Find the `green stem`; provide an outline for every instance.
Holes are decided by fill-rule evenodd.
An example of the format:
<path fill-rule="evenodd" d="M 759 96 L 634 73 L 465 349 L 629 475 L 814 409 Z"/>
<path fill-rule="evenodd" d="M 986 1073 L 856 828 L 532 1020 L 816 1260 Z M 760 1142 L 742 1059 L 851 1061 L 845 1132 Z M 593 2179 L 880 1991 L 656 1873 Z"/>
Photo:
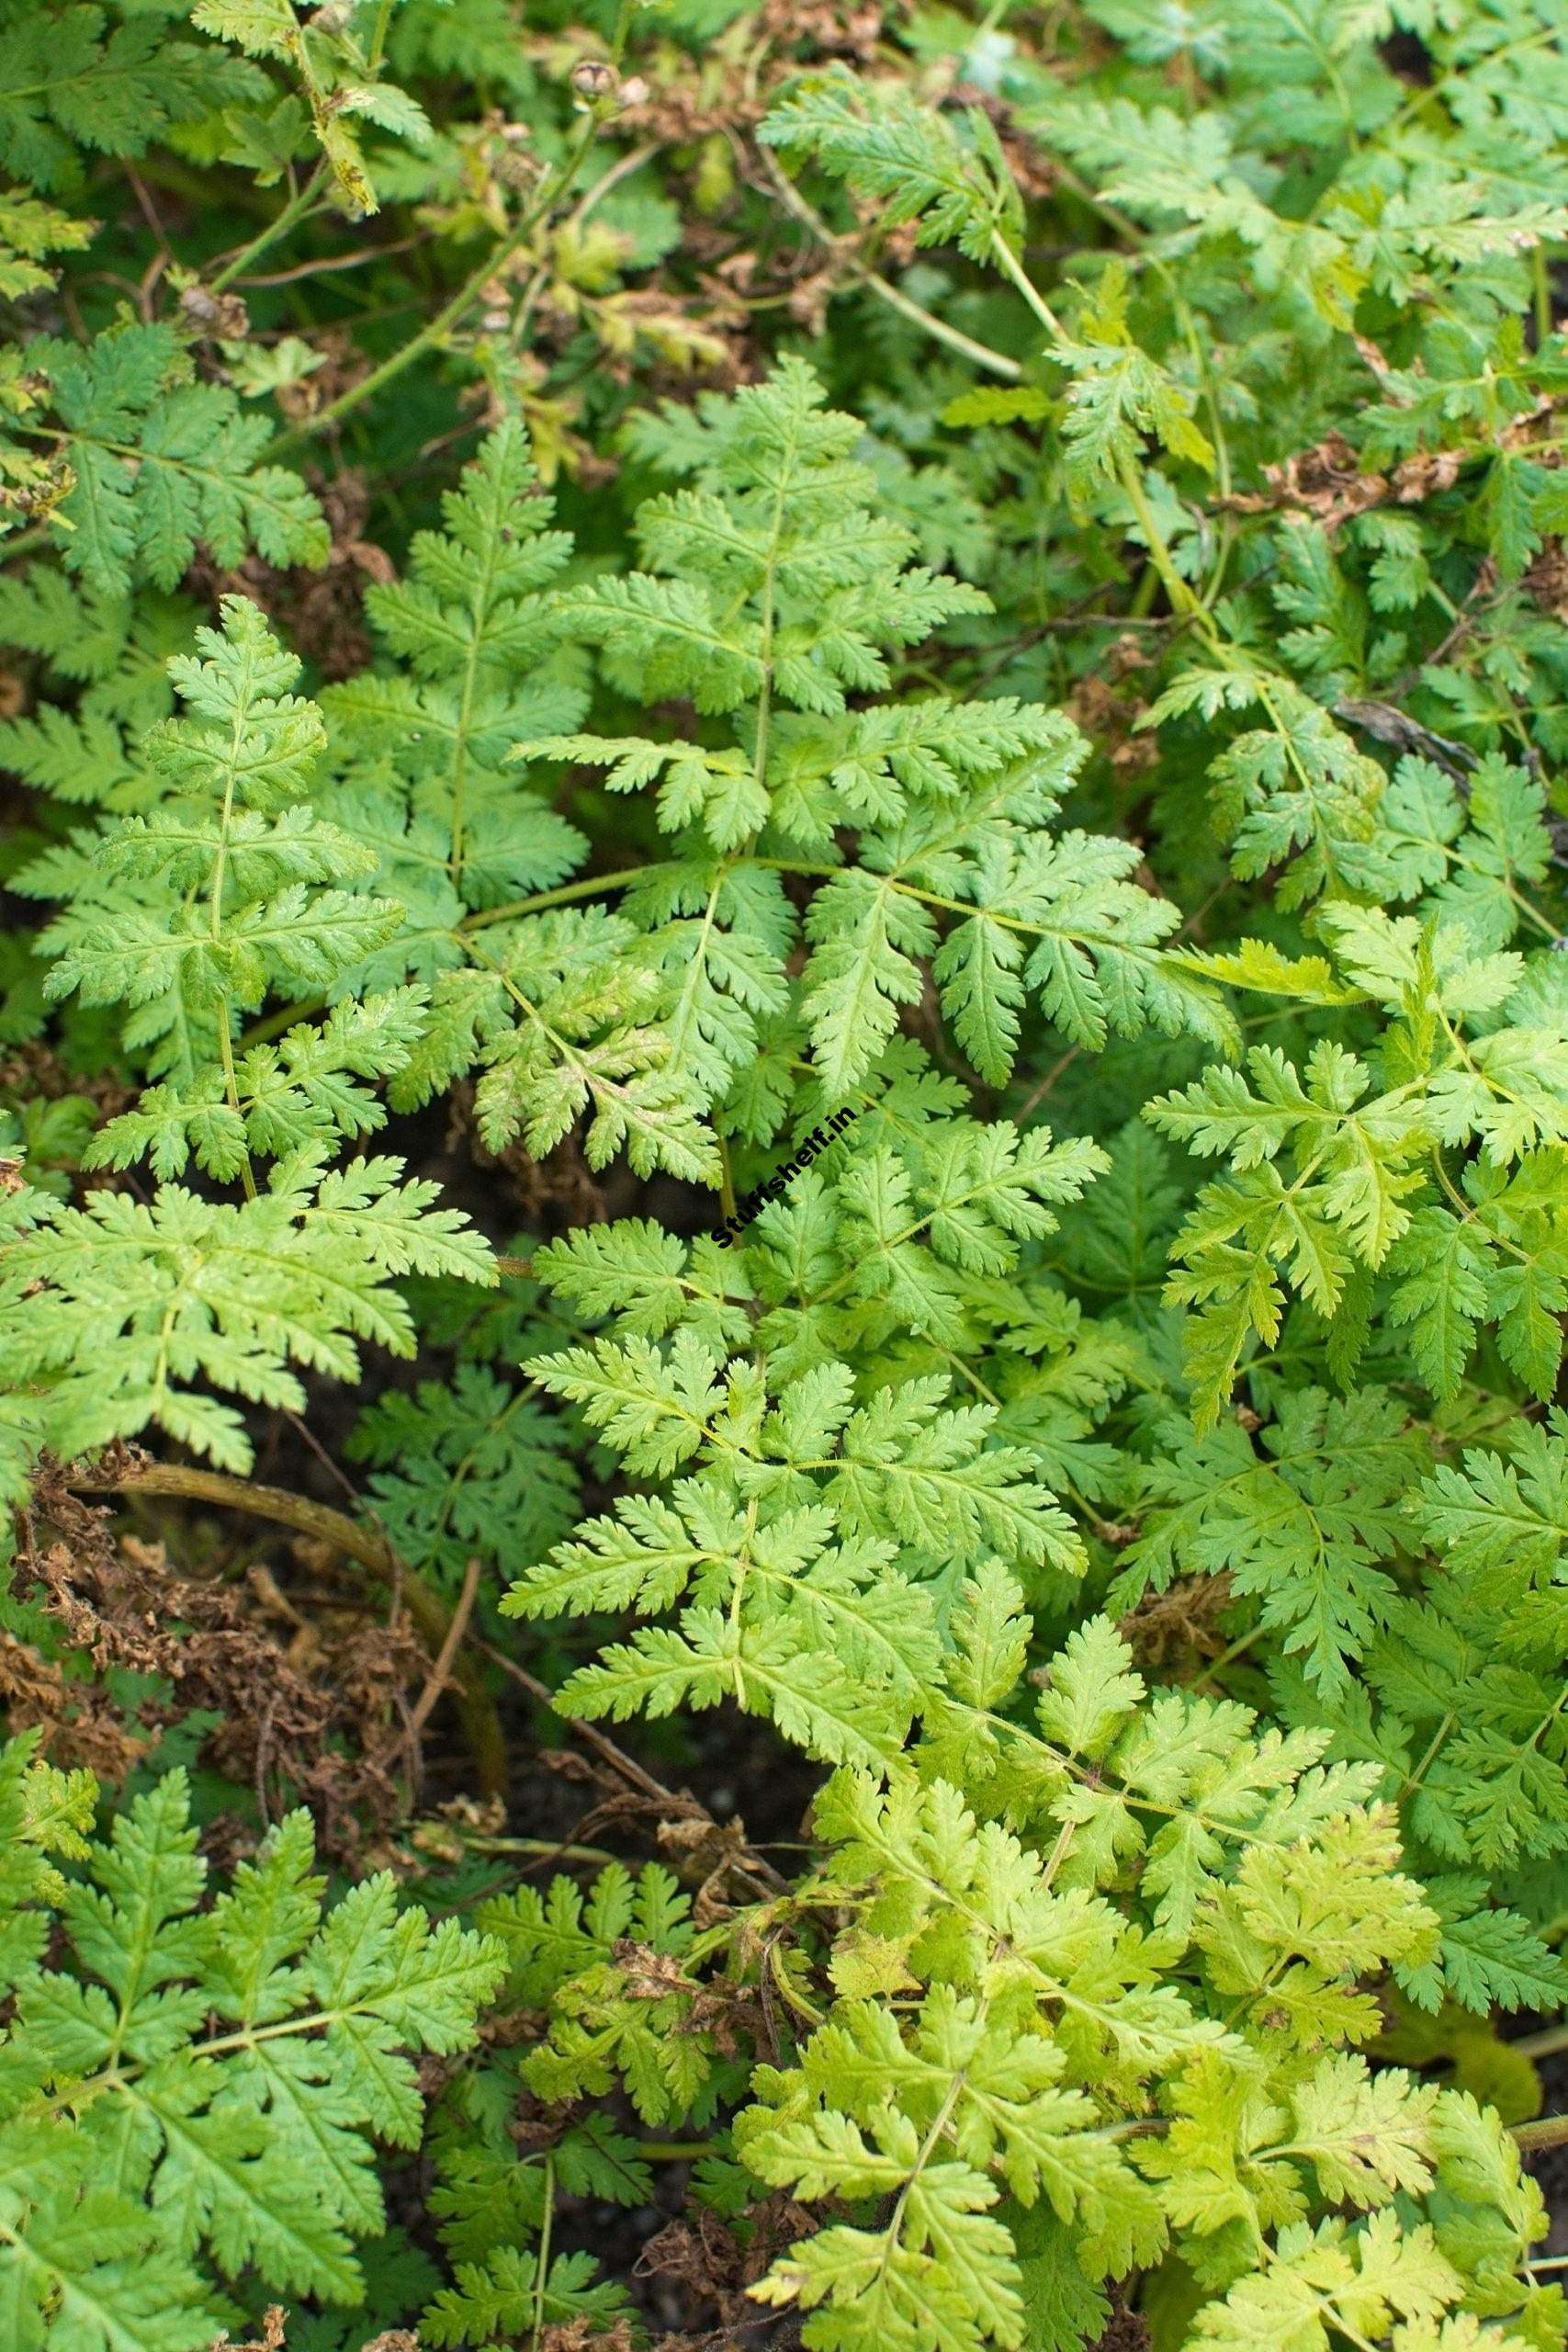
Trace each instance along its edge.
<path fill-rule="evenodd" d="M 1414 1770 L 1407 1777 L 1398 1792 L 1398 1800 L 1402 1802 L 1420 1786 L 1439 1754 L 1446 1740 L 1459 1718 L 1450 1709 L 1443 1716 L 1426 1751 Z"/>
<path fill-rule="evenodd" d="M 1521 2151 L 1531 2152 L 1568 2143 L 1568 2114 L 1557 2114 L 1510 2127 L 1512 2135 Z"/>
<path fill-rule="evenodd" d="M 501 1837 L 464 1836 L 459 1830 L 457 1834 L 465 1850 L 484 1855 L 525 1854 L 554 1861 L 575 1861 L 600 1866 L 614 1864 L 618 1859 L 608 1850 L 591 1846 L 561 1843 L 550 1839 Z"/>
<path fill-rule="evenodd" d="M 324 161 L 319 164 L 299 192 L 278 214 L 261 230 L 208 285 L 208 292 L 218 294 L 251 267 L 254 261 L 292 230 L 311 209 L 327 169 Z"/>
<path fill-rule="evenodd" d="M 910 2198 L 948 2128 L 967 2084 L 967 2073 L 962 2069 L 955 2074 L 945 2098 L 918 2150 L 910 2174 L 899 2192 L 883 2236 L 883 2249 L 877 2275 L 879 2282 L 885 2279 L 899 2244 L 905 2213 Z M 987 2006 L 983 1998 L 980 2007 L 980 2020 L 983 2025 Z"/>
<path fill-rule="evenodd" d="M 1118 470 L 1122 485 L 1133 506 L 1150 555 L 1173 610 L 1180 616 L 1207 621 L 1196 595 L 1178 571 L 1145 491 L 1138 467 L 1131 458 L 1123 458 Z"/>
<path fill-rule="evenodd" d="M 1149 552 L 1175 613 L 1205 623 L 1208 617 L 1194 593 L 1178 571 L 1145 492 L 1136 464 L 1124 458 L 1119 469 L 1122 484 L 1134 507 Z M 1068 339 L 1058 319 L 1037 289 L 998 231 L 991 232 L 990 254 L 998 267 L 1021 293 L 1056 344 L 1066 344 Z M 1204 633 L 1213 637 L 1212 624 Z"/>
<path fill-rule="evenodd" d="M 1208 1665 L 1197 1679 L 1197 1688 L 1210 1681 L 1227 1666 L 1254 1646 L 1271 1629 L 1259 1623 L 1234 1641 Z"/>
<path fill-rule="evenodd" d="M 533 2319 L 530 2339 L 531 2352 L 538 2352 L 544 2333 L 547 2284 L 549 2268 L 555 2199 L 555 2173 L 553 2153 L 547 2152 L 544 2158 L 544 2207 L 537 2250 Z"/>
<path fill-rule="evenodd" d="M 281 1008 L 250 1025 L 242 1032 L 240 1043 L 246 1050 L 273 1040 L 298 1024 L 315 1019 L 328 1010 L 325 1000 L 319 999 L 308 1003 L 294 1003 Z"/>
<path fill-rule="evenodd" d="M 319 434 L 386 389 L 424 353 L 444 340 L 479 299 L 484 288 L 525 243 L 572 178 L 590 150 L 599 127 L 597 116 L 592 118 L 560 165 L 547 177 L 537 198 L 425 328 L 309 420 L 276 438 L 264 455 L 270 458 L 308 435 Z"/>
<path fill-rule="evenodd" d="M 1011 383 L 1021 380 L 1023 372 L 1020 363 L 974 339 L 929 311 L 875 271 L 861 268 L 854 271 L 858 281 L 878 299 L 935 339 L 985 370 Z"/>
<path fill-rule="evenodd" d="M 593 876 L 493 908 L 484 909 L 466 918 L 458 928 L 464 934 L 503 921 L 511 920 L 604 891 L 624 888 L 645 878 L 650 869 L 646 865 L 601 876 Z"/>
<path fill-rule="evenodd" d="M 1018 381 L 1023 372 L 1018 361 L 982 344 L 943 321 L 864 263 L 855 249 L 855 239 L 837 236 L 801 194 L 770 150 L 763 152 L 763 166 L 784 205 L 837 262 L 841 262 L 850 278 L 924 332 L 980 368 L 1009 381 Z"/>
<path fill-rule="evenodd" d="M 373 77 L 378 74 L 384 55 L 393 0 L 381 0 L 367 58 L 368 74 Z"/>
<path fill-rule="evenodd" d="M 230 1027 L 230 1009 L 226 996 L 219 1004 L 219 1036 L 220 1055 L 229 1108 L 243 1121 Z M 243 1151 L 240 1168 L 240 1173 L 247 1202 L 256 1202 L 258 1194 L 247 1146 Z"/>
<path fill-rule="evenodd" d="M 209 898 L 209 931 L 216 957 L 222 937 L 222 901 L 226 875 L 229 825 L 232 821 L 234 793 L 246 712 L 243 703 L 235 708 Z M 225 989 L 217 1006 L 220 1053 L 229 1107 L 242 1125 L 242 1159 L 240 1171 L 247 1201 L 255 1202 L 257 1193 L 243 1118 L 232 1050 L 230 999 Z"/>
<path fill-rule="evenodd" d="M 792 469 L 795 452 L 794 443 L 778 469 L 777 486 L 764 568 L 759 651 L 761 677 L 758 696 L 752 773 L 760 789 L 766 780 L 773 675 L 773 650 L 777 578 L 785 503 L 792 482 Z"/>
<path fill-rule="evenodd" d="M 479 568 L 470 594 L 468 641 L 465 661 L 455 729 L 451 786 L 449 871 L 456 886 L 460 880 L 464 858 L 466 811 L 466 793 L 474 700 L 479 683 L 480 657 L 490 598 L 490 586 L 496 553 L 496 542 L 486 539 L 486 560 Z"/>
<path fill-rule="evenodd" d="M 990 253 L 998 266 L 1015 287 L 1057 344 L 1066 344 L 1068 340 L 1060 322 L 1036 288 L 999 232 L 993 231 L 990 241 Z"/>
<path fill-rule="evenodd" d="M 0 537 L 0 560 L 6 561 L 57 544 L 48 524 L 37 524 L 20 531 Z"/>

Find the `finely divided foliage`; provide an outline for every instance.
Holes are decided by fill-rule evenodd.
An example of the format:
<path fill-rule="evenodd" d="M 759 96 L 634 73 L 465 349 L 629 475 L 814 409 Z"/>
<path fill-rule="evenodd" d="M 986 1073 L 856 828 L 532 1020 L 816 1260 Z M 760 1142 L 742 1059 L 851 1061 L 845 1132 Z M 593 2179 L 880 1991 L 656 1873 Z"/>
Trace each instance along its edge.
<path fill-rule="evenodd" d="M 171 1772 L 118 1816 L 107 1847 L 86 1842 L 96 1792 L 89 1774 L 62 1775 L 29 1760 L 21 1740 L 7 1748 L 0 1791 L 9 1862 L 6 1998 L 16 2006 L 0 2064 L 6 2152 L 0 2245 L 6 2306 L 18 2345 L 197 2345 L 219 2324 L 211 2290 L 193 2258 L 203 2249 L 231 2276 L 253 2262 L 281 2290 L 357 2302 L 365 2287 L 353 2240 L 379 2232 L 386 2220 L 370 2134 L 400 2147 L 419 2144 L 422 2104 L 410 2051 L 457 2052 L 474 2041 L 476 2007 L 496 1985 L 504 1963 L 501 1947 L 448 1919 L 434 1929 L 420 1910 L 400 1910 L 389 1874 L 365 1880 L 325 1914 L 308 1815 L 290 1815 L 208 1910 L 198 1910 L 205 1878 L 183 1772 Z M 69 1887 L 46 1859 L 51 1849 L 81 1866 Z M 57 1912 L 61 1967 L 42 1966 Z"/>
<path fill-rule="evenodd" d="M 0 2311 L 18 2352 L 362 2351 L 591 2352 L 744 2336 L 839 2352 L 1553 2352 L 1568 2329 L 1528 2148 L 1568 2139 L 1551 2071 L 1568 2003 L 1568 929 L 1565 820 L 1568 19 L 1555 0 L 1106 0 L 794 12 L 739 0 L 0 0 L 0 1491 L 17 1534 L 0 1645 Z M 318 1818 L 284 1801 L 306 1704 Z M 74 1493 L 129 1490 L 120 1544 Z M 114 1577 L 180 1598 L 115 1620 Z M 302 1677 L 350 1646 L 335 1712 Z M 537 1762 L 542 1699 L 573 1749 Z"/>

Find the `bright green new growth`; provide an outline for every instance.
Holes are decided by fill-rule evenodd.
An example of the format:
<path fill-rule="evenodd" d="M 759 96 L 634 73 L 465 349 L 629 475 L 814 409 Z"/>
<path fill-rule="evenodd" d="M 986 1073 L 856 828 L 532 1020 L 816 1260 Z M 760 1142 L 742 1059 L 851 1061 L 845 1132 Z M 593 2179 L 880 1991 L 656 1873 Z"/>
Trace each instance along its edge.
<path fill-rule="evenodd" d="M 1196 2283 L 1198 2341 L 1249 2343 L 1253 2306 L 1419 2315 L 1465 2331 L 1465 2312 L 1517 2323 L 1519 2344 L 1550 2339 L 1554 2291 L 1502 2283 L 1545 2226 L 1538 2193 L 1500 2127 L 1468 2098 L 1365 2063 L 1382 2012 L 1358 1982 L 1385 1967 L 1413 1988 L 1438 1958 L 1442 1923 L 1404 1872 L 1376 1764 L 1323 1765 L 1324 1735 L 1259 1733 L 1247 1709 L 1170 1691 L 1151 1698 L 1110 1623 L 1089 1620 L 1053 1662 L 1030 1709 L 1018 1704 L 1031 1628 L 1013 1579 L 990 1564 L 965 1585 L 941 1696 L 927 1684 L 923 1736 L 907 1756 L 835 1773 L 815 1808 L 824 1867 L 754 1916 L 747 1935 L 771 1938 L 792 1918 L 819 1923 L 831 2006 L 822 2017 L 795 1956 L 774 1945 L 775 1998 L 802 2018 L 795 2065 L 757 2064 L 733 2145 L 748 2173 L 807 2202 L 832 2198 L 850 2210 L 779 2258 L 750 2291 L 763 2304 L 799 2302 L 812 2345 L 980 2347 L 1093 2336 L 1111 2313 L 1101 2279 L 1179 2261 Z M 570 1882 L 489 1908 L 483 1920 L 511 1949 L 518 1994 L 548 2006 L 548 2033 L 524 2064 L 525 2080 L 547 2098 L 602 2093 L 619 2076 L 645 2121 L 665 2126 L 705 2112 L 727 2069 L 725 1927 L 694 1936 L 662 1874 L 648 1872 L 636 1911 L 623 1873 L 609 1871 L 588 1909 Z M 478 2345 L 516 2308 L 524 2256 L 494 2249 L 434 2310 L 435 2342 Z"/>

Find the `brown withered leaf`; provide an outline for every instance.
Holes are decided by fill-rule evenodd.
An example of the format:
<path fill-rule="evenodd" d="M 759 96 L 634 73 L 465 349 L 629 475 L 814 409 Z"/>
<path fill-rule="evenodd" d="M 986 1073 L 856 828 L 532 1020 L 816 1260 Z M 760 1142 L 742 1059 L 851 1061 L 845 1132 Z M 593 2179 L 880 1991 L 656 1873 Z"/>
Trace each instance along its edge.
<path fill-rule="evenodd" d="M 1335 431 L 1315 446 L 1264 470 L 1277 505 L 1298 508 L 1318 517 L 1331 532 L 1341 522 L 1385 501 L 1389 494 L 1389 480 L 1382 474 L 1360 472 L 1357 453 L 1342 434 Z"/>
<path fill-rule="evenodd" d="M 0 1058 L 0 1091 L 23 1098 L 40 1097 L 52 1101 L 70 1095 L 85 1096 L 94 1106 L 100 1122 L 118 1114 L 136 1099 L 136 1091 L 109 1072 L 90 1078 L 67 1068 L 52 1046 L 41 1040 L 34 1040 L 17 1046 Z M 115 1171 L 95 1169 L 89 1182 L 99 1190 L 115 1182 Z"/>
<path fill-rule="evenodd" d="M 1092 673 L 1077 681 L 1065 706 L 1082 731 L 1097 742 L 1117 772 L 1134 775 L 1158 764 L 1158 742 L 1152 731 L 1138 731 L 1138 722 L 1149 707 L 1145 699 L 1130 691 L 1117 692 L 1113 682 L 1132 665 L 1112 659 L 1111 678 Z"/>
<path fill-rule="evenodd" d="M 183 319 L 201 340 L 239 342 L 246 339 L 252 327 L 247 306 L 243 298 L 233 292 L 216 294 L 198 283 L 186 286 L 179 297 L 179 309 Z"/>
<path fill-rule="evenodd" d="M 665 2279 L 705 2301 L 717 2304 L 723 2317 L 743 2291 L 743 2252 L 736 2238 L 716 2213 L 697 2205 L 686 2218 L 673 2220 L 645 2242 L 635 2264 L 636 2276 Z"/>
<path fill-rule="evenodd" d="M 285 2352 L 286 2343 L 285 2329 L 288 2314 L 284 2307 L 274 2303 L 268 2307 L 262 2320 L 263 2334 L 260 2338 L 235 2343 L 225 2329 L 213 2341 L 209 2352 Z"/>
<path fill-rule="evenodd" d="M 787 2190 L 773 2190 L 749 2210 L 750 2234 L 743 2255 L 740 2277 L 742 2286 L 750 2286 L 765 2274 L 778 2254 L 798 2241 L 812 2236 L 843 2211 L 838 2200 L 829 2199 L 814 2210 L 797 2201 Z"/>
<path fill-rule="evenodd" d="M 9 1633 L 0 1633 L 0 1704 L 4 1704 L 8 1732 L 39 1731 L 43 1750 L 62 1769 L 85 1768 L 105 1783 L 124 1780 L 151 1743 L 128 1728 L 107 1694 L 87 1680 L 68 1680 L 59 1665 Z"/>
<path fill-rule="evenodd" d="M 1523 574 L 1521 584 L 1540 611 L 1551 613 L 1560 619 L 1568 619 L 1568 548 L 1560 537 L 1548 537 Z"/>
<path fill-rule="evenodd" d="M 1156 1669 L 1218 1657 L 1227 1645 L 1217 1621 L 1234 1600 L 1230 1573 L 1223 1570 L 1214 1576 L 1177 1577 L 1163 1593 L 1145 1592 L 1134 1610 L 1119 1623 L 1118 1629 L 1138 1663 Z"/>
<path fill-rule="evenodd" d="M 1334 704 L 1334 714 L 1345 723 L 1401 752 L 1417 752 L 1428 757 L 1461 782 L 1477 763 L 1477 753 L 1455 739 L 1441 736 L 1395 706 L 1378 699 L 1343 696 Z"/>
<path fill-rule="evenodd" d="M 886 13 L 880 0 L 862 0 L 862 6 L 844 5 L 844 0 L 766 0 L 756 18 L 756 40 L 771 47 L 787 45 L 798 59 L 806 49 L 823 58 L 840 58 L 868 64 L 874 57 L 883 35 Z"/>
<path fill-rule="evenodd" d="M 683 1883 L 698 1883 L 693 1915 L 700 1929 L 712 1926 L 730 1908 L 721 1898 L 733 1872 L 743 1899 L 753 1892 L 745 1880 L 750 1849 L 744 1822 L 738 1815 L 723 1826 L 705 1816 L 660 1821 L 656 1834 L 660 1848 L 674 1860 Z"/>
<path fill-rule="evenodd" d="M 876 57 L 887 12 L 877 0 L 767 0 L 748 22 L 744 46 L 712 45 L 697 71 L 684 51 L 671 51 L 670 64 L 645 59 L 635 83 L 625 84 L 617 127 L 662 147 L 691 148 L 709 137 L 744 139 L 767 112 L 775 90 L 814 62 L 839 60 L 864 65 Z"/>
<path fill-rule="evenodd" d="M 830 267 L 824 267 L 795 280 L 790 287 L 784 302 L 791 321 L 815 337 L 825 333 L 828 306 L 838 286 L 838 277 Z"/>
<path fill-rule="evenodd" d="M 1393 492 L 1398 503 L 1416 504 L 1454 485 L 1463 462 L 1459 452 L 1446 450 L 1430 453 L 1421 451 L 1402 461 L 1394 469 L 1392 479 Z"/>
<path fill-rule="evenodd" d="M 125 1737 L 198 1710 L 221 1718 L 201 1751 L 215 1770 L 254 1789 L 264 1819 L 286 1804 L 304 1803 L 315 1815 L 325 1851 L 349 1860 L 408 1812 L 406 1697 L 428 1678 L 429 1659 L 405 1622 L 386 1625 L 348 1606 L 316 1606 L 307 1620 L 289 1611 L 279 1623 L 268 1585 L 185 1577 L 172 1570 L 163 1545 L 115 1532 L 110 1510 L 83 1502 L 47 1462 L 39 1473 L 16 1568 L 74 1648 L 89 1657 L 99 1674 L 117 1667 L 167 1680 L 168 1700 L 144 1707 Z M 105 1722 L 61 1713 L 50 1732 L 47 1694 L 33 1673 L 33 1705 L 55 1752 L 88 1760 L 81 1742 L 96 1737 L 105 1765 L 115 1761 Z M 39 1527 L 53 1529 L 57 1541 L 35 1542 Z"/>
<path fill-rule="evenodd" d="M 1085 2352 L 1149 2352 L 1153 2341 L 1147 2322 L 1142 2313 L 1128 2309 L 1114 2285 L 1110 2290 L 1113 2305 L 1112 2315 L 1102 2334 Z"/>
<path fill-rule="evenodd" d="M 733 2340 L 726 2331 L 745 2328 L 748 2339 L 759 2314 L 746 2290 L 767 2271 L 778 2252 L 815 2233 L 841 2210 L 831 2199 L 815 2212 L 797 2202 L 785 2192 L 778 2190 L 765 2197 L 748 2212 L 749 2228 L 745 2245 L 716 2213 L 696 2206 L 647 2240 L 635 2267 L 637 2276 L 662 2280 L 715 2307 L 719 2323 L 717 2334 L 698 2339 L 714 2352 Z M 670 2339 L 658 2352 L 671 2352 L 680 2339 Z"/>
<path fill-rule="evenodd" d="M 678 1959 L 629 1938 L 620 1938 L 612 1947 L 611 1959 L 623 1974 L 625 1996 L 634 2000 L 658 2000 L 671 1995 L 684 1995 L 694 1988 L 683 1974 Z"/>
<path fill-rule="evenodd" d="M 572 2320 L 547 2324 L 537 2335 L 538 2352 L 637 2352 L 637 2344 L 628 2321 L 618 2319 L 608 2331 L 598 2329 L 591 2316 L 581 2314 Z"/>
<path fill-rule="evenodd" d="M 650 2002 L 678 1996 L 685 2011 L 672 2030 L 687 2036 L 711 2030 L 719 2056 L 728 2059 L 736 2054 L 740 2011 L 753 2007 L 752 1996 L 739 1986 L 722 1990 L 698 1984 L 684 1975 L 676 1958 L 624 1937 L 612 1945 L 610 1959 L 623 1974 L 626 1997 Z"/>

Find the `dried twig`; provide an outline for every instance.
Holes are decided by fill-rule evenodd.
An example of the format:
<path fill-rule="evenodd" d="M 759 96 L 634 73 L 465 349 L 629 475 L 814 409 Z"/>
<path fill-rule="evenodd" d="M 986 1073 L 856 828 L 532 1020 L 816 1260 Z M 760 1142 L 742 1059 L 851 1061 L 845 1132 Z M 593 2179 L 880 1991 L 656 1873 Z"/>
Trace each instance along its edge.
<path fill-rule="evenodd" d="M 459 1599 L 427 1680 L 412 1712 L 411 1725 L 415 1736 L 421 1732 L 448 1680 L 454 1660 L 471 1615 L 480 1579 L 481 1565 L 478 1556 L 468 1559 Z"/>
<path fill-rule="evenodd" d="M 676 1792 L 667 1788 L 594 1725 L 580 1718 L 562 1714 L 548 1686 L 493 1646 L 480 1641 L 477 1646 L 540 1704 L 564 1722 L 573 1734 L 594 1751 L 622 1781 L 634 1789 L 666 1818 L 704 1822 L 718 1839 L 725 1838 L 724 1828 L 704 1804 L 688 1792 Z M 738 1858 L 730 1865 L 776 1893 L 788 1893 L 788 1883 L 760 1855 L 747 1846 L 743 1860 Z"/>

